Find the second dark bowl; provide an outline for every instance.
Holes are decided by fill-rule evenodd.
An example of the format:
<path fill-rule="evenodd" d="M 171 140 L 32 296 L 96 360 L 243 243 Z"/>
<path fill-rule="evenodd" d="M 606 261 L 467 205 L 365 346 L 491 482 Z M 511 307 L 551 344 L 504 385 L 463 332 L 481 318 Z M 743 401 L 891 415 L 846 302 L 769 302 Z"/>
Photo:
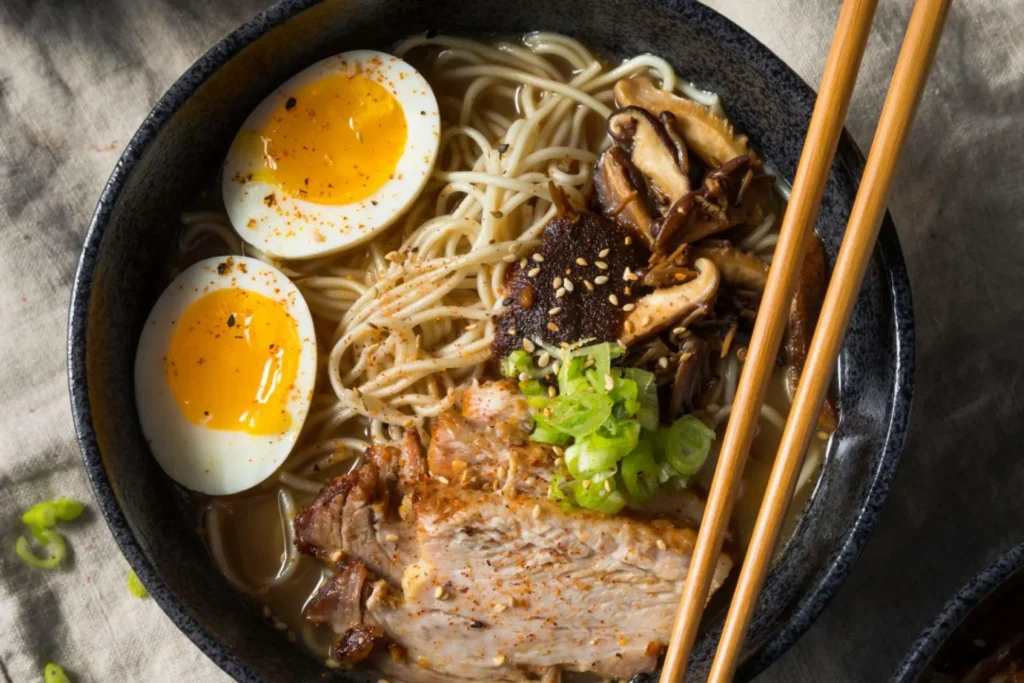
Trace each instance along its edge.
<path fill-rule="evenodd" d="M 318 59 L 352 48 L 387 48 L 407 35 L 431 29 L 466 34 L 560 31 L 614 56 L 652 52 L 668 59 L 682 76 L 720 93 L 731 119 L 781 177 L 792 179 L 814 100 L 814 92 L 760 43 L 718 14 L 694 2 L 592 0 L 584 5 L 568 0 L 523 0 L 513 3 L 427 0 L 422 2 L 370 0 L 284 0 L 229 35 L 183 75 L 156 106 L 127 147 L 101 197 L 86 239 L 72 299 L 68 349 L 72 407 L 84 462 L 99 503 L 118 544 L 155 599 L 186 635 L 227 672 L 241 681 L 317 680 L 325 670 L 260 620 L 258 605 L 234 592 L 212 564 L 198 536 L 183 519 L 140 430 L 133 391 L 133 359 L 142 324 L 159 291 L 157 275 L 176 234 L 176 216 L 197 191 L 202 169 L 215 169 L 244 118 L 275 86 Z M 893 476 L 906 429 L 913 383 L 913 333 L 909 284 L 894 228 L 887 216 L 842 352 L 838 381 L 842 422 L 829 447 L 823 474 L 792 537 L 773 567 L 756 610 L 741 680 L 755 675 L 788 648 L 818 615 L 849 572 L 875 522 Z M 832 260 L 838 248 L 863 164 L 849 137 L 842 138 L 816 227 Z M 710 613 L 693 655 L 695 676 L 708 667 L 723 615 Z M 365 671 L 334 674 L 345 680 L 377 680 Z"/>

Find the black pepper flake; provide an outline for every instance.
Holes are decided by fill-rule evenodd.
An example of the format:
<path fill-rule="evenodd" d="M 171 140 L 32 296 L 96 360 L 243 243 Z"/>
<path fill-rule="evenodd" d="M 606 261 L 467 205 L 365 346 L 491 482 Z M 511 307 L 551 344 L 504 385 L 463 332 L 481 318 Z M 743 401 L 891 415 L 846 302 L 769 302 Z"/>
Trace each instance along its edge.
<path fill-rule="evenodd" d="M 227 263 L 223 262 L 217 265 L 217 270 L 218 274 L 223 275 L 227 272 L 228 267 Z"/>
<path fill-rule="evenodd" d="M 514 299 L 511 297 L 507 297 L 502 301 L 502 305 L 503 307 L 507 307 L 511 305 L 513 303 Z"/>
<path fill-rule="evenodd" d="M 425 32 L 425 38 L 429 40 L 435 38 L 439 32 L 435 29 L 430 29 Z"/>
<path fill-rule="evenodd" d="M 290 96 L 285 103 L 285 109 L 289 111 L 295 107 L 297 103 L 296 98 Z"/>
<path fill-rule="evenodd" d="M 274 193 L 271 193 L 264 197 L 264 202 L 266 206 L 271 207 L 276 206 L 276 197 Z"/>
<path fill-rule="evenodd" d="M 499 158 L 505 153 L 507 152 L 510 146 L 508 143 L 504 143 L 500 145 L 497 148 L 499 152 Z"/>
<path fill-rule="evenodd" d="M 235 318 L 234 314 L 230 314 L 227 320 L 227 325 L 229 328 L 234 327 L 235 323 Z"/>
<path fill-rule="evenodd" d="M 474 620 L 470 622 L 470 627 L 475 629 L 479 629 L 484 628 L 485 624 L 482 622 L 478 620 Z"/>

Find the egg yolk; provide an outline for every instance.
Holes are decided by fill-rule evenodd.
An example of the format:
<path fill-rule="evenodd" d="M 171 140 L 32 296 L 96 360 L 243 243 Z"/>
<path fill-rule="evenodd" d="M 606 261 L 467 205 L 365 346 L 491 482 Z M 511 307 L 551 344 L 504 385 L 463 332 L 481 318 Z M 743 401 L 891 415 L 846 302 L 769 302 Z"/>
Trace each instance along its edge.
<path fill-rule="evenodd" d="M 265 166 L 253 176 L 276 186 L 289 195 L 323 205 L 342 205 L 358 202 L 374 194 L 393 176 L 407 143 L 407 123 L 401 104 L 384 86 L 362 72 L 354 75 L 333 72 L 288 93 L 285 101 L 256 134 Z"/>
<path fill-rule="evenodd" d="M 288 396 L 295 381 L 300 350 L 300 341 L 296 322 L 281 303 L 259 293 L 240 289 L 220 289 L 204 295 L 189 306 L 176 324 L 165 363 L 169 385 L 180 409 L 191 422 L 218 430 L 242 431 L 254 435 L 265 435 L 283 432 L 292 424 L 287 408 Z"/>

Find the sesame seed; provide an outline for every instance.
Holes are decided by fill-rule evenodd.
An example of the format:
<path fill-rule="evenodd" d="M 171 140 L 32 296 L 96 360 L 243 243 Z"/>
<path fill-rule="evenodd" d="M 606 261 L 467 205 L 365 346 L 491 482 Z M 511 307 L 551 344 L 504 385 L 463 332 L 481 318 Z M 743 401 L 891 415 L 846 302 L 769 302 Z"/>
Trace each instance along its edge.
<path fill-rule="evenodd" d="M 567 278 L 564 281 L 564 288 L 569 292 L 573 292 L 574 290 L 574 286 L 571 280 Z"/>
<path fill-rule="evenodd" d="M 464 329 L 466 331 L 470 331 L 474 330 L 478 327 L 477 323 L 473 323 L 466 325 Z"/>
<path fill-rule="evenodd" d="M 541 514 L 541 509 L 539 505 L 540 504 L 535 504 L 532 510 L 532 517 L 535 519 L 539 519 L 539 518 Z"/>
<path fill-rule="evenodd" d="M 490 212 L 493 217 L 497 219 L 501 219 L 504 215 L 502 211 L 498 210 L 495 210 Z"/>
<path fill-rule="evenodd" d="M 551 367 L 551 371 L 557 374 L 561 367 L 561 362 L 556 360 Z M 558 325 L 553 325 L 556 329 L 552 331 L 557 331 L 557 326 Z M 549 323 L 549 326 L 554 324 L 553 323 Z"/>
<path fill-rule="evenodd" d="M 557 391 L 554 386 L 549 386 L 548 388 L 548 392 L 547 392 L 550 398 L 555 398 L 557 395 Z"/>
<path fill-rule="evenodd" d="M 594 287 L 592 283 L 587 280 L 583 280 L 583 283 L 585 287 L 586 287 L 588 291 L 594 291 Z"/>
<path fill-rule="evenodd" d="M 339 668 L 340 664 L 336 659 L 329 658 L 324 661 L 324 665 L 328 668 L 332 669 Z"/>
<path fill-rule="evenodd" d="M 541 254 L 537 253 L 532 254 L 532 258 L 535 262 L 540 263 L 544 262 L 544 258 Z"/>
<path fill-rule="evenodd" d="M 607 270 L 608 266 L 606 262 L 600 261 L 596 261 L 594 265 L 598 267 L 601 270 Z"/>
<path fill-rule="evenodd" d="M 515 328 L 510 328 L 507 330 L 507 334 L 511 335 L 515 335 L 517 332 Z"/>
<path fill-rule="evenodd" d="M 624 293 L 627 295 L 632 295 L 631 287 L 629 286 L 625 286 L 624 289 Z"/>
<path fill-rule="evenodd" d="M 551 316 L 556 315 L 561 312 L 562 308 L 559 306 L 555 306 L 557 307 L 550 308 L 548 311 L 548 315 Z"/>
<path fill-rule="evenodd" d="M 624 324 L 624 327 L 627 332 L 631 333 L 633 332 L 635 328 L 634 324 L 630 320 L 626 320 Z"/>
<path fill-rule="evenodd" d="M 513 254 L 518 254 L 522 247 L 523 246 L 521 242 L 512 242 L 508 248 L 509 252 Z"/>
<path fill-rule="evenodd" d="M 558 299 L 563 298 L 566 293 L 566 289 L 563 287 L 559 287 L 556 292 L 555 297 Z"/>
<path fill-rule="evenodd" d="M 516 261 L 516 258 L 514 254 L 508 254 L 502 258 L 503 261 L 507 263 L 512 263 Z"/>
<path fill-rule="evenodd" d="M 450 482 L 450 480 L 443 476 L 439 475 L 435 478 L 443 484 L 448 485 Z M 397 536 L 396 539 L 394 540 L 397 540 Z"/>
<path fill-rule="evenodd" d="M 533 353 L 536 349 L 535 344 L 529 338 L 524 338 L 522 341 L 522 346 L 525 351 L 529 353 Z"/>
<path fill-rule="evenodd" d="M 661 357 L 658 361 L 658 365 L 663 369 L 668 367 L 669 363 L 668 358 L 666 357 Z"/>
<path fill-rule="evenodd" d="M 604 482 L 604 488 L 606 492 L 610 493 L 612 492 L 612 488 L 611 481 L 607 479 Z"/>
<path fill-rule="evenodd" d="M 506 658 L 502 653 L 493 658 L 493 661 L 496 666 L 500 666 L 504 664 Z"/>
<path fill-rule="evenodd" d="M 614 380 L 610 374 L 605 374 L 604 379 L 604 386 L 607 391 L 611 391 L 614 387 Z"/>
<path fill-rule="evenodd" d="M 623 311 L 629 312 L 635 309 L 635 305 L 632 303 L 626 303 L 622 308 Z"/>
<path fill-rule="evenodd" d="M 580 257 L 576 259 L 576 263 L 581 266 L 586 266 L 589 264 L 588 263 L 584 258 Z"/>
<path fill-rule="evenodd" d="M 524 382 L 530 379 L 530 375 L 528 373 L 524 372 L 518 375 L 518 377 L 519 381 L 523 381 Z M 525 338 L 524 341 L 526 341 Z"/>
<path fill-rule="evenodd" d="M 541 270 L 540 267 L 534 267 L 527 272 L 528 277 L 534 277 L 539 274 Z"/>
<path fill-rule="evenodd" d="M 519 265 L 521 268 L 525 268 L 527 264 L 527 260 L 525 256 L 519 259 Z"/>
<path fill-rule="evenodd" d="M 515 300 L 511 297 L 506 297 L 501 303 L 502 307 L 507 307 L 511 305 L 514 301 Z"/>
<path fill-rule="evenodd" d="M 389 534 L 384 538 L 388 542 L 395 542 L 399 540 L 399 536 L 395 534 Z"/>
<path fill-rule="evenodd" d="M 628 246 L 632 244 L 632 237 L 630 236 L 626 236 L 624 240 L 624 244 Z"/>
<path fill-rule="evenodd" d="M 444 588 L 441 586 L 436 586 L 434 591 L 434 595 L 436 599 L 442 599 L 444 595 Z"/>
<path fill-rule="evenodd" d="M 538 360 L 538 366 L 542 368 L 546 367 L 551 361 L 551 356 L 549 352 L 545 351 L 540 356 Z"/>
<path fill-rule="evenodd" d="M 608 300 L 611 304 L 617 306 L 619 302 L 617 297 L 615 294 L 611 294 L 610 296 L 609 294 Z"/>
<path fill-rule="evenodd" d="M 608 282 L 608 277 L 603 275 L 602 275 L 595 277 L 594 282 L 598 285 L 602 285 Z"/>
<path fill-rule="evenodd" d="M 493 606 L 494 611 L 499 613 L 503 612 L 507 609 L 507 605 L 506 604 L 498 603 Z M 497 658 L 495 658 L 496 663 L 497 662 Z"/>
<path fill-rule="evenodd" d="M 584 480 L 583 480 L 581 486 L 585 489 L 589 489 L 592 484 L 591 480 L 587 479 L 586 479 Z"/>
<path fill-rule="evenodd" d="M 553 279 L 552 283 L 554 288 L 557 289 L 561 287 L 562 285 L 562 278 L 559 276 L 557 276 Z"/>
<path fill-rule="evenodd" d="M 830 437 L 829 436 L 828 432 L 824 431 L 818 431 L 817 434 L 818 438 L 822 440 L 826 440 Z"/>
<path fill-rule="evenodd" d="M 546 326 L 548 330 L 554 332 L 558 332 L 560 328 L 553 322 L 549 321 Z M 554 371 L 557 372 L 557 370 Z"/>
<path fill-rule="evenodd" d="M 610 249 L 606 248 L 602 250 L 601 250 L 598 255 L 600 258 L 604 258 L 608 256 L 610 252 Z"/>
<path fill-rule="evenodd" d="M 667 549 L 667 545 L 664 540 L 660 539 L 657 539 L 656 544 L 658 548 L 662 550 L 666 550 Z"/>
<path fill-rule="evenodd" d="M 556 467 L 560 467 L 564 465 L 564 460 L 562 457 L 558 457 L 554 460 L 554 464 Z"/>
<path fill-rule="evenodd" d="M 674 335 L 684 335 L 687 331 L 688 330 L 684 327 L 677 327 L 672 330 L 671 334 Z"/>

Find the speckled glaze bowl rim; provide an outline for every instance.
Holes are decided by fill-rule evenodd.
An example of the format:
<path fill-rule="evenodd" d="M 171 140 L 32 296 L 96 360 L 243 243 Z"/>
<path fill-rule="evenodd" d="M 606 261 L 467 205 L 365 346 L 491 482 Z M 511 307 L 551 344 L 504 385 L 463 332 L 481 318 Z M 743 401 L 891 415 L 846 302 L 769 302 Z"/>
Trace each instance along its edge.
<path fill-rule="evenodd" d="M 161 579 L 134 536 L 107 475 L 92 422 L 86 370 L 86 340 L 96 265 L 105 229 L 118 200 L 135 167 L 164 124 L 171 119 L 201 84 L 242 50 L 269 31 L 323 0 L 280 0 L 226 36 L 199 59 L 162 96 L 127 145 L 102 192 L 87 231 L 72 290 L 69 319 L 67 359 L 73 419 L 86 472 L 103 515 L 124 556 L 162 609 L 192 642 L 227 673 L 239 681 L 263 681 L 244 661 L 235 657 L 183 608 Z M 870 476 L 853 525 L 845 531 L 832 556 L 827 559 L 819 579 L 812 585 L 781 628 L 745 665 L 744 672 L 754 676 L 768 666 L 797 640 L 824 609 L 851 570 L 875 524 L 895 473 L 907 429 L 914 379 L 914 336 L 910 285 L 898 239 L 890 220 L 885 220 L 877 246 L 889 282 L 895 346 L 893 404 L 878 465 Z M 760 63 L 772 65 L 770 77 L 784 89 L 812 103 L 816 93 L 779 58 L 755 38 L 723 16 L 693 0 L 653 0 L 673 13 L 685 5 L 688 13 L 699 24 L 728 37 L 731 44 Z M 851 149 L 858 149 L 848 135 L 844 134 Z"/>
<path fill-rule="evenodd" d="M 930 625 L 923 630 L 891 678 L 889 683 L 915 683 L 924 672 L 947 640 L 983 601 L 1019 570 L 1024 570 L 1024 540 L 1017 545 L 1006 551 L 984 569 L 968 581 L 945 605 Z"/>

